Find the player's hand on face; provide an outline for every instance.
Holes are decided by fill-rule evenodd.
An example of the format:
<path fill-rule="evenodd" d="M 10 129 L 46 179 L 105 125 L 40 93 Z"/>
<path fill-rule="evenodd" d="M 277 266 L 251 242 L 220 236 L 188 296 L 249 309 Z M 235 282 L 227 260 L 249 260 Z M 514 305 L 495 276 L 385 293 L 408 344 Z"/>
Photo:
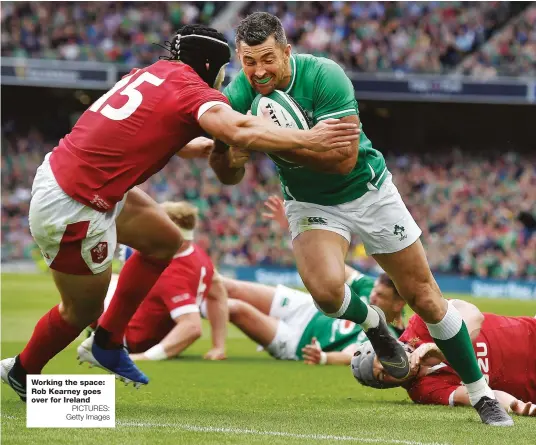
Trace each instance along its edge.
<path fill-rule="evenodd" d="M 360 133 L 360 129 L 358 125 L 354 123 L 344 123 L 337 119 L 327 119 L 319 122 L 309 131 L 309 143 L 306 148 L 316 152 L 323 152 L 340 148 L 350 147 L 353 142 L 359 139 Z"/>
<path fill-rule="evenodd" d="M 225 351 L 223 348 L 213 348 L 207 352 L 204 356 L 204 359 L 209 360 L 223 360 L 227 359 Z"/>
<path fill-rule="evenodd" d="M 230 167 L 235 168 L 240 168 L 244 167 L 249 160 L 250 156 L 250 150 L 230 146 L 229 149 L 229 159 Z"/>
<path fill-rule="evenodd" d="M 523 416 L 536 417 L 536 406 L 530 402 L 524 402 L 519 400 L 515 400 L 510 403 L 510 408 L 513 413 L 517 415 Z"/>
<path fill-rule="evenodd" d="M 275 195 L 271 195 L 264 203 L 264 207 L 268 210 L 262 213 L 262 217 L 265 219 L 272 220 L 278 223 L 281 228 L 285 229 L 289 229 L 289 224 L 285 213 L 283 200 L 279 197 Z"/>
<path fill-rule="evenodd" d="M 321 359 L 321 350 L 320 346 L 315 338 L 313 338 L 312 343 L 305 346 L 302 350 L 303 359 L 305 364 L 311 365 L 315 365 L 320 363 Z"/>
<path fill-rule="evenodd" d="M 202 158 L 208 158 L 211 152 L 214 147 L 214 141 L 205 137 L 198 137 L 191 141 L 178 152 L 178 156 L 185 159 Z"/>

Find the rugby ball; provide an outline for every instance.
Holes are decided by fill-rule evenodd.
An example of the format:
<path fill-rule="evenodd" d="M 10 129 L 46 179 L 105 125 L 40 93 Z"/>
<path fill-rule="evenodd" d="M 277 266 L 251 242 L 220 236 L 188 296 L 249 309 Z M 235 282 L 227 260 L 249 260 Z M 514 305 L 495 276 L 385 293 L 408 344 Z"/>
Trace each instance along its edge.
<path fill-rule="evenodd" d="M 291 96 L 282 91 L 274 90 L 271 94 L 264 96 L 260 94 L 256 96 L 251 106 L 251 113 L 256 116 L 263 116 L 270 119 L 275 124 L 285 128 L 292 128 L 305 130 L 312 128 L 312 124 L 305 111 Z"/>

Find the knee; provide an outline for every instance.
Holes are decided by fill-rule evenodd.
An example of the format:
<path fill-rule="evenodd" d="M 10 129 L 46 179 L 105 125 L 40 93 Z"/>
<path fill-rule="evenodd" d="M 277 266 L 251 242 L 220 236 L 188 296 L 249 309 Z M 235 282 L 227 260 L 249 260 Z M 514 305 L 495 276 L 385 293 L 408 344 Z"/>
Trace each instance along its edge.
<path fill-rule="evenodd" d="M 401 296 L 405 299 L 409 306 L 427 322 L 432 323 L 439 322 L 443 317 L 446 311 L 446 303 L 442 296 L 441 292 L 431 273 L 427 276 L 417 276 L 412 278 L 406 285 L 402 287 Z"/>
<path fill-rule="evenodd" d="M 344 299 L 344 276 L 338 279 L 335 277 L 323 276 L 325 277 L 315 277 L 309 280 L 305 283 L 306 287 L 311 294 L 317 305 L 326 313 L 336 313 L 340 308 Z"/>
<path fill-rule="evenodd" d="M 96 301 L 94 304 L 86 304 L 82 305 L 72 302 L 69 304 L 61 303 L 59 309 L 62 318 L 71 325 L 76 326 L 83 329 L 99 319 L 103 312 L 104 308 L 103 302 Z"/>
<path fill-rule="evenodd" d="M 245 311 L 245 305 L 247 304 L 239 300 L 233 299 L 228 299 L 229 317 L 231 323 L 234 323 L 236 319 L 240 317 Z"/>

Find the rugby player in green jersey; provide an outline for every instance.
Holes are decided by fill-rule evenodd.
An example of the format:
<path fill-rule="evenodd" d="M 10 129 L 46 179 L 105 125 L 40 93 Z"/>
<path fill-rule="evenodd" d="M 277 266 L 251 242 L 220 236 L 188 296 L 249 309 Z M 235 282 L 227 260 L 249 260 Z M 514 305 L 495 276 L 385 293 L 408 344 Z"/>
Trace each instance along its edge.
<path fill-rule="evenodd" d="M 281 285 L 271 286 L 221 277 L 221 282 L 227 291 L 230 321 L 254 341 L 263 346 L 266 351 L 275 358 L 283 360 L 302 360 L 309 364 L 350 365 L 353 354 L 358 350 L 359 345 L 368 340 L 361 326 L 351 321 L 328 317 L 318 310 L 309 294 Z M 401 315 L 405 302 L 398 294 L 393 283 L 385 273 L 381 274 L 376 281 L 372 277 L 364 275 L 347 266 L 346 281 L 353 291 L 364 301 L 376 304 L 385 312 L 391 334 L 398 338 L 403 331 Z"/>
<path fill-rule="evenodd" d="M 282 185 L 298 271 L 319 310 L 330 317 L 349 320 L 361 325 L 370 340 L 385 371 L 395 377 L 408 376 L 410 368 L 405 351 L 390 334 L 380 312 L 363 302 L 345 282 L 344 263 L 352 233 L 359 235 L 368 254 L 373 257 L 394 282 L 400 294 L 427 324 L 430 333 L 448 361 L 460 376 L 467 387 L 471 403 L 475 407 L 484 423 L 501 426 L 512 425 L 512 420 L 496 400 L 478 365 L 466 325 L 457 309 L 444 299 L 429 267 L 423 247 L 419 239 L 421 231 L 404 204 L 387 168 L 382 154 L 374 148 L 362 130 L 360 138 L 351 148 L 335 149 L 325 153 L 315 153 L 298 150 L 279 152 L 274 157 Z M 267 13 L 257 12 L 242 20 L 236 29 L 236 46 L 242 69 L 224 91 L 232 107 L 239 112 L 247 113 L 257 94 L 270 95 L 276 88 L 290 95 L 307 113 L 314 124 L 329 118 L 360 124 L 358 106 L 352 84 L 340 66 L 328 59 L 305 54 L 292 54 L 279 18 Z M 236 184 L 243 178 L 248 151 L 227 148 L 218 142 L 210 157 L 210 164 L 223 183 Z"/>

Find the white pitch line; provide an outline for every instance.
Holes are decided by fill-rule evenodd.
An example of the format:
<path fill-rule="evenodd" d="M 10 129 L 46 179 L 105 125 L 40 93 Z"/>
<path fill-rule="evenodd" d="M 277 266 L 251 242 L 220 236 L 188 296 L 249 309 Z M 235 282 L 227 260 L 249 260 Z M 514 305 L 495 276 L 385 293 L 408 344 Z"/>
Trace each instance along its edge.
<path fill-rule="evenodd" d="M 236 428 L 230 427 L 215 427 L 168 423 L 154 423 L 132 422 L 116 421 L 117 426 L 124 427 L 159 428 L 173 428 L 186 431 L 210 433 L 233 434 L 239 434 L 265 436 L 273 436 L 312 440 L 324 441 L 328 440 L 335 441 L 343 441 L 361 443 L 375 443 L 405 445 L 450 445 L 445 443 L 431 442 L 423 442 L 408 440 L 386 439 L 360 437 L 314 434 L 301 434 L 277 431 L 272 431 Z"/>

